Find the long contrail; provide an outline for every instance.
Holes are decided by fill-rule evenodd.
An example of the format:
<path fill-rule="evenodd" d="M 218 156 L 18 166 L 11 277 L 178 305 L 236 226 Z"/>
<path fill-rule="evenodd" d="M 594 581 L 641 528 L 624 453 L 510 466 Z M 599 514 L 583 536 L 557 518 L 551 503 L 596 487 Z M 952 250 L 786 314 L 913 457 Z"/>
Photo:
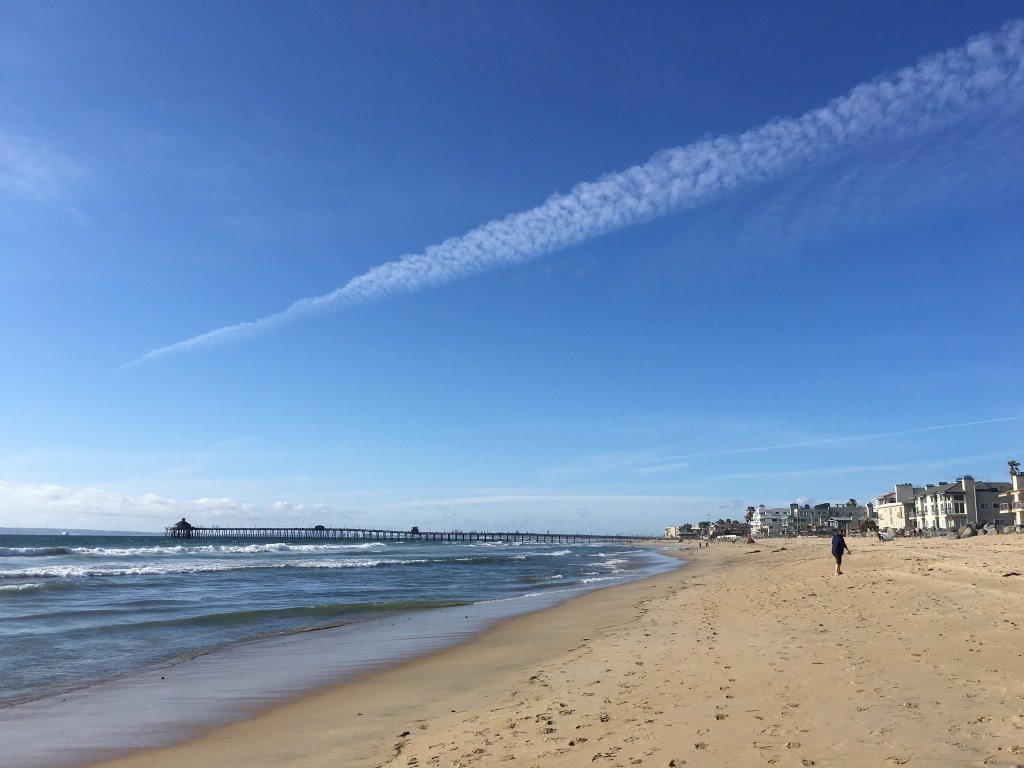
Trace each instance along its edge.
<path fill-rule="evenodd" d="M 520 264 L 619 229 L 713 201 L 740 189 L 775 180 L 873 141 L 906 138 L 947 126 L 981 110 L 1021 102 L 1024 90 L 1024 19 L 1006 23 L 999 31 L 975 36 L 963 46 L 923 58 L 917 65 L 860 85 L 847 94 L 797 118 L 778 119 L 736 136 L 725 136 L 659 152 L 643 164 L 576 185 L 570 192 L 553 196 L 535 208 L 489 222 L 465 234 L 373 268 L 328 294 L 300 299 L 281 312 L 257 320 L 229 325 L 146 353 L 134 363 L 149 361 L 174 353 L 231 342 L 260 334 L 301 317 L 440 285 L 503 266 Z"/>

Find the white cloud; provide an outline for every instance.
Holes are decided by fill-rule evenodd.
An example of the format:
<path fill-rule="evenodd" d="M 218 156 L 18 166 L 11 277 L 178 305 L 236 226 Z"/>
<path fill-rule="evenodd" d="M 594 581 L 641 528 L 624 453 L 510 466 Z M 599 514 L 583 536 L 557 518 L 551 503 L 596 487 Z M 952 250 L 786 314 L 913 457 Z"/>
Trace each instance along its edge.
<path fill-rule="evenodd" d="M 982 116 L 929 138 L 928 142 L 908 141 L 894 143 L 883 152 L 872 152 L 868 158 L 857 154 L 817 172 L 798 175 L 785 185 L 778 185 L 764 201 L 748 208 L 739 227 L 730 219 L 726 224 L 730 237 L 715 236 L 722 224 L 709 217 L 687 233 L 679 235 L 679 243 L 712 240 L 719 259 L 726 250 L 733 259 L 776 257 L 796 246 L 826 246 L 848 243 L 858 235 L 909 224 L 944 212 L 982 210 L 1010 194 L 1019 194 L 1024 185 L 1020 170 L 1024 163 L 1024 140 L 1019 119 L 998 121 Z"/>
<path fill-rule="evenodd" d="M 264 333 L 300 317 L 436 286 L 500 267 L 523 263 L 624 227 L 713 201 L 741 189 L 786 176 L 873 143 L 923 135 L 985 110 L 997 110 L 1024 102 L 1024 20 L 1007 23 L 999 32 L 980 35 L 962 46 L 923 59 L 915 66 L 855 87 L 850 93 L 797 118 L 775 120 L 737 136 L 724 136 L 660 152 L 646 163 L 575 186 L 569 193 L 554 195 L 538 207 L 486 223 L 468 233 L 375 267 L 328 294 L 300 299 L 282 312 L 256 320 L 223 327 L 146 353 L 136 363 L 154 360 L 175 353 L 239 340 Z"/>
<path fill-rule="evenodd" d="M 61 196 L 68 181 L 80 174 L 80 168 L 73 162 L 57 153 L 43 143 L 24 137 L 0 132 L 0 195 L 36 202 L 51 202 Z"/>
<path fill-rule="evenodd" d="M 329 509 L 322 505 L 305 505 L 282 501 L 260 504 L 245 503 L 231 498 L 177 500 L 152 494 L 128 495 L 92 487 L 72 488 L 49 484 L 21 485 L 0 481 L 0 525 L 8 527 L 51 527 L 157 531 L 183 517 L 198 525 L 268 525 L 301 526 L 315 525 Z"/>
<path fill-rule="evenodd" d="M 664 474 L 677 472 L 687 468 L 691 465 L 686 462 L 674 462 L 646 467 L 636 468 L 635 473 L 641 475 Z"/>
<path fill-rule="evenodd" d="M 686 510 L 715 509 L 727 500 L 717 498 L 632 494 L 579 494 L 511 489 L 466 490 L 458 495 L 409 497 L 401 500 L 362 501 L 349 507 L 328 504 L 308 505 L 289 502 L 248 503 L 231 498 L 202 498 L 182 501 L 150 494 L 132 496 L 95 488 L 71 488 L 49 484 L 19 485 L 0 480 L 0 527 L 159 531 L 185 517 L 193 525 L 232 527 L 260 526 L 305 527 L 320 524 L 336 527 L 404 529 L 416 524 L 424 530 L 493 530 L 498 520 L 503 530 L 642 534 L 658 534 L 663 526 L 693 516 Z"/>
<path fill-rule="evenodd" d="M 980 420 L 922 427 L 886 432 L 813 439 L 798 442 L 686 454 L 678 457 L 666 457 L 666 459 L 689 459 L 726 456 L 750 453 L 775 451 L 789 449 L 874 440 L 893 437 L 926 433 L 1024 420 L 1024 415 L 1011 416 Z"/>

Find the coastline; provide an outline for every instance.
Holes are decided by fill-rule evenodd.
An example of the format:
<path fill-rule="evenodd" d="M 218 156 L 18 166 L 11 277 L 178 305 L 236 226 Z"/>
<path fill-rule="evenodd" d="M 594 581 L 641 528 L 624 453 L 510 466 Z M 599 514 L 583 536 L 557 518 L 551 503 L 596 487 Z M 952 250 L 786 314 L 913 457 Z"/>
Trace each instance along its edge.
<path fill-rule="evenodd" d="M 400 612 L 308 630 L 298 630 L 231 644 L 180 661 L 144 668 L 127 676 L 72 689 L 59 694 L 0 708 L 0 741 L 4 758 L 20 768 L 75 768 L 129 754 L 186 742 L 218 727 L 256 717 L 267 710 L 383 669 L 460 644 L 507 618 L 542 610 L 587 593 L 675 569 L 679 563 L 644 547 L 618 568 L 619 576 L 594 578 L 562 587 L 541 587 L 524 593 L 408 612 Z"/>
<path fill-rule="evenodd" d="M 1024 536 L 996 536 L 957 541 L 937 539 L 886 542 L 854 537 L 842 577 L 833 576 L 827 540 L 771 540 L 686 551 L 687 568 L 587 594 L 550 609 L 507 620 L 463 644 L 280 706 L 253 719 L 214 729 L 193 742 L 101 763 L 105 768 L 177 768 L 181 766 L 482 766 L 505 762 L 530 766 L 779 764 L 807 766 L 968 765 L 1018 766 L 1024 762 L 1024 661 L 1017 650 L 1024 624 Z"/>

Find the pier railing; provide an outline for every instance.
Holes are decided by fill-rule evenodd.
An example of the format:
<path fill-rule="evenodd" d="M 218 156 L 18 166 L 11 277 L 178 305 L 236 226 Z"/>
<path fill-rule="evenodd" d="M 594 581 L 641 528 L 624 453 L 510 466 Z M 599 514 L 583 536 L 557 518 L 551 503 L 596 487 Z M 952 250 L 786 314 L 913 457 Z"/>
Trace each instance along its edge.
<path fill-rule="evenodd" d="M 526 542 L 563 544 L 576 543 L 633 543 L 650 540 L 651 536 L 564 533 L 452 531 L 393 530 L 362 528 L 333 528 L 318 526 L 310 528 L 288 527 L 216 527 L 184 526 L 180 524 L 165 528 L 165 536 L 169 538 L 190 539 L 230 538 L 237 539 L 299 539 L 365 541 L 431 541 L 454 542 Z"/>

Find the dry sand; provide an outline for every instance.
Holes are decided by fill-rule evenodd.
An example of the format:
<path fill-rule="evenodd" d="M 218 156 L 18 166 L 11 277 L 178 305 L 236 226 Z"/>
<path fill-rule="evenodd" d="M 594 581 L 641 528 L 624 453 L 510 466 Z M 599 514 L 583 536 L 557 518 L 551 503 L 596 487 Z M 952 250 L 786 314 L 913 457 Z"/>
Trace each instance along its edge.
<path fill-rule="evenodd" d="M 465 645 L 287 704 L 251 721 L 220 728 L 179 747 L 146 752 L 104 765 L 110 768 L 386 766 L 663 766 L 1024 766 L 1024 556 L 1024 536 L 997 536 L 960 541 L 847 539 L 853 554 L 844 560 L 844 576 L 834 576 L 828 540 L 762 540 L 755 545 L 723 544 L 683 553 L 692 563 L 677 572 L 583 596 L 551 610 L 511 620 Z"/>

